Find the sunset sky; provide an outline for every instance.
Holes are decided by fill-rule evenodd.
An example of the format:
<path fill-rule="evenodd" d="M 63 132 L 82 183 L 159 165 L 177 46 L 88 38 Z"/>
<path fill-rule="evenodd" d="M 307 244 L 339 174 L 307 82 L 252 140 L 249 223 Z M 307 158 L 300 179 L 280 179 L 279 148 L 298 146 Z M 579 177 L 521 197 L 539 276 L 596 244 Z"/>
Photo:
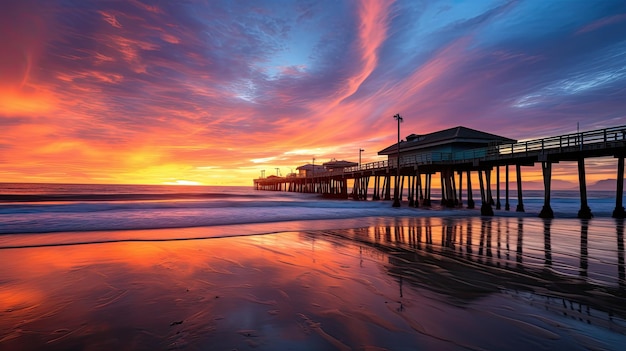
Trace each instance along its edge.
<path fill-rule="evenodd" d="M 333 158 L 357 161 L 360 147 L 364 163 L 383 159 L 376 153 L 395 142 L 397 130 L 393 114 L 403 115 L 402 137 L 412 133 L 423 134 L 460 125 L 516 139 L 526 139 L 575 132 L 578 122 L 582 131 L 626 124 L 626 2 L 622 0 L 443 1 L 433 0 L 297 1 L 178 1 L 0 0 L 0 182 L 150 183 L 197 183 L 211 185 L 251 185 L 262 169 L 273 175 L 276 167 L 284 175 L 315 158 L 320 164 Z M 589 162 L 600 178 L 614 177 L 614 162 Z M 561 168 L 562 179 L 570 171 Z"/>

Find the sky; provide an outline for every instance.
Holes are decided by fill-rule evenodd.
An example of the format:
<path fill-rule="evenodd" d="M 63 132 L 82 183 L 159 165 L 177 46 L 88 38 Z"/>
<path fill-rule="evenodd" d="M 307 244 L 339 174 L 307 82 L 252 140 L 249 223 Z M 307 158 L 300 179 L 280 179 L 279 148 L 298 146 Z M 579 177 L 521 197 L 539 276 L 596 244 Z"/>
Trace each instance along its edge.
<path fill-rule="evenodd" d="M 0 182 L 30 182 L 249 185 L 265 170 L 265 175 L 291 173 L 301 164 L 326 162 L 332 159 L 357 161 L 362 148 L 362 163 L 383 160 L 376 153 L 397 141 L 397 124 L 392 115 L 399 113 L 403 118 L 400 135 L 424 134 L 461 125 L 519 140 L 569 133 L 608 127 L 626 125 L 626 3 L 622 0 L 556 0 L 484 1 L 480 0 L 246 1 L 232 0 L 180 1 L 0 0 Z M 597 179 L 615 177 L 615 161 L 602 159 L 588 162 Z M 569 179 L 575 166 L 557 168 L 555 178 Z"/>

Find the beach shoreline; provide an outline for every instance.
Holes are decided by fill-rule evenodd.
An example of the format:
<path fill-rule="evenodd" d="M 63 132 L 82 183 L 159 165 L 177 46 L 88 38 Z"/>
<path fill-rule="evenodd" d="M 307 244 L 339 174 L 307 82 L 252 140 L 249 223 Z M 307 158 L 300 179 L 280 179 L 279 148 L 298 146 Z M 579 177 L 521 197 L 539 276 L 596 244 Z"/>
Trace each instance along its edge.
<path fill-rule="evenodd" d="M 351 228 L 332 228 L 332 222 L 314 230 L 306 220 L 299 229 L 294 223 L 271 234 L 179 240 L 172 238 L 179 229 L 146 230 L 143 236 L 162 237 L 155 240 L 63 245 L 1 250 L 7 262 L 0 270 L 2 300 L 0 349 L 31 349 L 104 348 L 137 349 L 239 349 L 396 349 L 419 348 L 453 350 L 470 348 L 523 350 L 533 343 L 552 348 L 584 349 L 594 347 L 618 350 L 626 339 L 625 314 L 616 309 L 624 299 L 618 251 L 614 248 L 615 221 L 600 218 L 588 231 L 589 246 L 587 256 L 572 257 L 572 246 L 580 246 L 579 238 L 562 239 L 571 236 L 571 220 L 551 220 L 550 232 L 554 244 L 549 251 L 551 262 L 547 263 L 544 220 L 520 216 L 508 218 L 374 218 L 369 224 L 355 218 Z M 579 273 L 581 259 L 587 259 L 587 274 Z M 547 280 L 568 290 L 560 290 L 541 283 Z M 523 245 L 519 251 L 519 233 L 523 234 Z M 189 228 L 194 232 L 211 228 Z M 563 307 L 573 303 L 575 308 Z"/>

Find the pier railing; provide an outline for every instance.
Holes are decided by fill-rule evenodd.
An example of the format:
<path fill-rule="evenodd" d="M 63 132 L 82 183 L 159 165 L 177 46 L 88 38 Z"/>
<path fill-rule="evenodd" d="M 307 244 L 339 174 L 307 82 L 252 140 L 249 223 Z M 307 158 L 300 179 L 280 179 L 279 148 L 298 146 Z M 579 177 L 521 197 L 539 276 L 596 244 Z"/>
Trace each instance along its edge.
<path fill-rule="evenodd" d="M 514 144 L 507 144 L 499 145 L 492 149 L 490 155 L 503 155 L 519 153 L 523 153 L 537 151 L 555 151 L 559 152 L 566 148 L 578 147 L 581 150 L 590 145 L 605 147 L 611 142 L 626 141 L 626 126 L 621 126 L 584 132 L 576 133 L 519 142 Z"/>
<path fill-rule="evenodd" d="M 567 151 L 599 149 L 614 145 L 614 143 L 623 143 L 626 147 L 626 125 L 621 126 L 544 138 L 522 141 L 515 143 L 498 145 L 458 152 L 433 152 L 400 157 L 400 167 L 408 167 L 445 162 L 452 162 L 459 163 L 490 159 L 528 155 L 530 153 L 542 153 L 546 154 Z M 343 171 L 348 173 L 389 168 L 396 168 L 397 162 L 393 159 L 389 161 L 380 161 L 347 168 Z M 337 172 L 329 172 L 318 175 L 337 174 Z"/>

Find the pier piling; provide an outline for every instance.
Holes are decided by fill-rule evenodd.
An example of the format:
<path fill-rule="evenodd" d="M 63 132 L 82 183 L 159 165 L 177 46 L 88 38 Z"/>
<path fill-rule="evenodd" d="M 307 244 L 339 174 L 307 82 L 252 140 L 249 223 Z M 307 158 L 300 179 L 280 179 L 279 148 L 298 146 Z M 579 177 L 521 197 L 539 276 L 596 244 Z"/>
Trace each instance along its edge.
<path fill-rule="evenodd" d="M 544 204 L 542 209 L 538 217 L 545 218 L 554 218 L 554 214 L 550 204 L 551 198 L 551 175 L 552 163 L 547 161 L 542 163 L 542 170 L 544 186 Z"/>
<path fill-rule="evenodd" d="M 589 219 L 593 217 L 591 210 L 588 205 L 587 196 L 586 186 L 585 165 L 584 158 L 580 157 L 578 160 L 578 166 L 579 184 L 581 204 L 581 207 L 578 213 L 578 218 L 585 219 Z"/>
<path fill-rule="evenodd" d="M 387 201 L 391 200 L 391 177 L 388 170 L 388 172 L 385 176 L 385 193 L 384 200 L 388 200 Z"/>
<path fill-rule="evenodd" d="M 521 165 L 517 162 L 516 167 L 517 190 L 518 204 L 516 210 L 516 212 L 525 212 L 523 203 L 522 186 L 521 169 Z"/>
<path fill-rule="evenodd" d="M 623 197 L 624 175 L 624 155 L 618 156 L 617 177 L 616 205 L 612 215 L 613 218 L 622 218 L 620 219 L 626 218 L 626 212 L 623 206 Z"/>
<path fill-rule="evenodd" d="M 496 204 L 496 209 L 499 210 L 501 209 L 500 194 L 500 166 L 496 166 L 496 199 L 497 197 Z"/>
<path fill-rule="evenodd" d="M 471 171 L 469 170 L 467 170 L 467 193 L 468 197 L 467 206 L 468 209 L 473 209 L 475 208 L 475 204 L 473 198 L 471 180 Z"/>
<path fill-rule="evenodd" d="M 509 195 L 509 164 L 505 165 L 505 210 L 508 211 L 510 210 Z"/>
<path fill-rule="evenodd" d="M 489 174 L 490 170 L 485 170 L 485 181 L 483 181 L 483 173 L 480 169 L 478 172 L 479 178 L 479 183 L 481 190 L 481 216 L 494 216 L 493 208 L 491 207 L 492 201 L 490 198 L 491 196 L 490 191 L 490 187 L 489 183 L 490 179 Z"/>

